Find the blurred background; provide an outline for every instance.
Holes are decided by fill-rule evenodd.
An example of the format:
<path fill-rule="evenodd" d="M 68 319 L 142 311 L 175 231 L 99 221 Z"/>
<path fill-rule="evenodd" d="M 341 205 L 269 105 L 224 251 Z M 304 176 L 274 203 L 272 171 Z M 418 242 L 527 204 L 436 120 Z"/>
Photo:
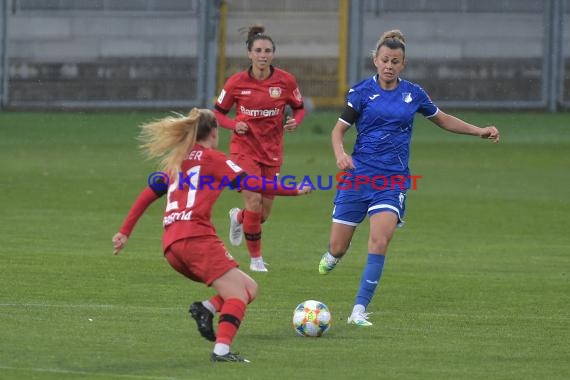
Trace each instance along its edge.
<path fill-rule="evenodd" d="M 263 24 L 277 46 L 274 63 L 296 75 L 303 93 L 317 107 L 329 108 L 339 106 L 349 86 L 374 72 L 370 54 L 382 32 L 395 28 L 402 29 L 408 40 L 407 52 L 408 66 L 403 76 L 422 85 L 438 105 L 467 108 L 563 110 L 570 106 L 569 56 L 570 39 L 569 28 L 570 0 L 283 0 L 279 1 L 251 0 L 0 0 L 0 101 L 2 109 L 62 109 L 211 107 L 214 98 L 228 76 L 248 66 L 244 30 L 253 23 Z"/>

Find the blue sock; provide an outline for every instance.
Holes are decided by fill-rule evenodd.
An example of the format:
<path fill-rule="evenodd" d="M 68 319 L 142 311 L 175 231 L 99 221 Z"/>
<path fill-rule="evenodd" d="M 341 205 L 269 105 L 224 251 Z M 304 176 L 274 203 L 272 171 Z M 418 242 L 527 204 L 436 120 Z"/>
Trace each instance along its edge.
<path fill-rule="evenodd" d="M 372 298 L 380 280 L 383 268 L 385 257 L 385 255 L 379 254 L 373 254 L 369 253 L 367 263 L 362 276 L 359 290 L 356 297 L 355 305 L 359 304 L 364 306 L 365 309 L 371 301 Z"/>

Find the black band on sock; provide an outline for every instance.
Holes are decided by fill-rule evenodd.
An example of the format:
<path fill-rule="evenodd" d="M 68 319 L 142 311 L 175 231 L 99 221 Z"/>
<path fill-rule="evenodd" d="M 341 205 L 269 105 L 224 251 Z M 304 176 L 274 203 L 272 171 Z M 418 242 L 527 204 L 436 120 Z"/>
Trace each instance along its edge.
<path fill-rule="evenodd" d="M 226 322 L 233 324 L 236 328 L 239 328 L 241 322 L 238 318 L 233 315 L 229 314 L 221 314 L 219 318 L 219 323 Z"/>
<path fill-rule="evenodd" d="M 261 232 L 257 233 L 248 233 L 244 232 L 245 239 L 250 241 L 254 241 L 262 239 L 261 238 Z"/>

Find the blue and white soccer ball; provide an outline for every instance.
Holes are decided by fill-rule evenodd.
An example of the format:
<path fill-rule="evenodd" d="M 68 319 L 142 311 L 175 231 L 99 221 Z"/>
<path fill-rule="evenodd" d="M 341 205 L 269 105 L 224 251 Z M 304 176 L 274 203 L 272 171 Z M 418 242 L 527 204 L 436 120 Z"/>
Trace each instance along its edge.
<path fill-rule="evenodd" d="M 308 300 L 301 303 L 295 308 L 292 321 L 294 329 L 299 335 L 307 337 L 320 337 L 330 328 L 332 320 L 330 311 L 324 303 L 313 300 Z"/>

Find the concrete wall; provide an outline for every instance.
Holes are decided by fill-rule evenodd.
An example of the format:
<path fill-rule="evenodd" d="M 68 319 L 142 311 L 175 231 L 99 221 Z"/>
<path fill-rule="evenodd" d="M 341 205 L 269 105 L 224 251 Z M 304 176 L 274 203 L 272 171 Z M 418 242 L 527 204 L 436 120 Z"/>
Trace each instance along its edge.
<path fill-rule="evenodd" d="M 371 50 L 375 47 L 377 41 L 384 31 L 392 29 L 401 29 L 408 39 L 407 56 L 411 59 L 464 59 L 468 60 L 476 58 L 538 58 L 542 56 L 542 49 L 544 42 L 544 22 L 542 14 L 534 13 L 479 13 L 475 14 L 459 13 L 430 13 L 428 18 L 423 13 L 411 12 L 407 13 L 392 13 L 376 17 L 372 15 L 365 15 L 365 23 L 363 43 L 364 48 Z"/>
<path fill-rule="evenodd" d="M 178 99 L 193 96 L 192 85 L 196 80 L 198 27 L 196 9 L 177 12 L 132 12 L 107 10 L 87 12 L 68 12 L 22 11 L 11 14 L 8 22 L 10 93 L 11 98 L 43 100 L 47 98 L 76 99 Z M 368 76 L 372 71 L 369 55 L 381 33 L 392 28 L 400 28 L 408 37 L 407 56 L 410 61 L 404 75 L 426 87 L 435 98 L 449 100 L 502 100 L 509 99 L 540 100 L 544 28 L 541 10 L 513 12 L 506 8 L 496 13 L 483 12 L 484 8 L 507 3 L 487 0 L 473 1 L 461 0 L 448 2 L 448 7 L 433 11 L 430 7 L 445 5 L 446 1 L 367 1 L 365 6 L 361 77 Z M 254 23 L 262 23 L 277 44 L 275 64 L 295 73 L 305 96 L 333 96 L 337 94 L 339 23 L 338 1 L 308 0 L 283 0 L 279 3 L 260 0 L 230 0 L 227 30 L 227 61 L 226 76 L 247 67 L 245 36 L 240 30 Z M 564 24 L 564 51 L 566 57 L 570 56 L 570 21 Z M 476 9 L 472 12 L 450 12 L 451 6 Z M 536 6 L 539 2 L 524 0 L 525 7 Z M 424 6 L 423 12 L 413 11 Z M 398 9 L 387 8 L 398 4 Z"/>
<path fill-rule="evenodd" d="M 543 55 L 544 35 L 544 16 L 540 13 L 458 13 L 440 12 L 434 13 L 404 12 L 393 12 L 376 15 L 368 14 L 364 17 L 363 54 L 373 51 L 380 36 L 385 30 L 400 29 L 407 38 L 406 52 L 408 64 L 402 76 L 421 84 L 434 100 L 447 101 L 465 100 L 470 101 L 540 101 L 542 96 Z M 362 71 L 362 78 L 375 72 L 370 55 L 365 59 Z"/>
<path fill-rule="evenodd" d="M 8 28 L 10 56 L 15 59 L 37 62 L 67 62 L 90 61 L 101 58 L 133 56 L 160 57 L 185 57 L 197 55 L 197 17 L 186 14 L 178 15 L 169 13 L 160 17 L 150 14 L 135 14 L 137 15 L 100 13 L 72 13 L 51 15 L 23 13 L 14 15 L 9 19 Z"/>
<path fill-rule="evenodd" d="M 84 13 L 59 12 L 55 13 L 37 12 L 23 12 L 10 16 L 8 25 L 9 77 L 9 95 L 11 100 L 42 101 L 48 100 L 56 101 L 125 100 L 129 101 L 183 99 L 194 99 L 197 70 L 198 48 L 197 44 L 198 22 L 195 14 L 187 13 L 178 14 L 169 12 L 158 18 L 151 13 L 98 12 Z"/>

